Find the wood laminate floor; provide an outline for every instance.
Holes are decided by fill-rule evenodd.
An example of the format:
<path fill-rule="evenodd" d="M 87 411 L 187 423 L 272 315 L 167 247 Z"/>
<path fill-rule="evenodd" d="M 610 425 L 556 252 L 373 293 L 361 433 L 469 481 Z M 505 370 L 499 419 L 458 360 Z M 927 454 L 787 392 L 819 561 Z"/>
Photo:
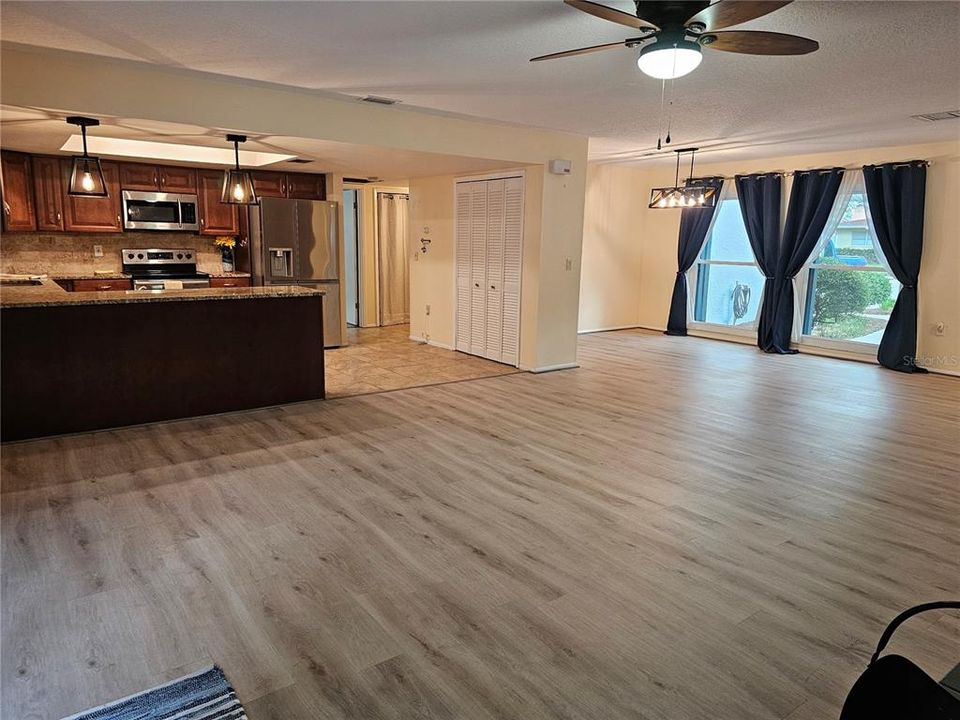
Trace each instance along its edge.
<path fill-rule="evenodd" d="M 335 398 L 503 375 L 520 372 L 517 368 L 475 356 L 421 343 L 410 339 L 408 324 L 369 328 L 347 328 L 347 345 L 325 351 L 325 377 L 327 398 Z"/>
<path fill-rule="evenodd" d="M 898 374 L 867 365 L 809 356 L 766 356 L 747 346 L 631 331 L 584 336 L 580 369 L 541 375 L 521 374 L 2 447 L 2 717 L 56 718 L 218 663 L 234 683 L 253 720 L 272 718 L 763 719 L 833 718 L 886 623 L 902 608 L 921 601 L 960 595 L 958 381 L 949 377 Z M 959 659 L 960 621 L 946 614 L 911 619 L 891 644 L 939 677 Z"/>

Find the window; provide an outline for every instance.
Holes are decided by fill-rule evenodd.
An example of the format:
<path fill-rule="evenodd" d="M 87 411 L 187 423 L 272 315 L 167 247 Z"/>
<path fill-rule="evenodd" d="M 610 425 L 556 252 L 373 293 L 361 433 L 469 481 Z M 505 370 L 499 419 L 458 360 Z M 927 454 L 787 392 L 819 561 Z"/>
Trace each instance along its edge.
<path fill-rule="evenodd" d="M 759 310 L 764 278 L 756 262 L 748 239 L 734 185 L 728 181 L 718 205 L 703 248 L 694 269 L 696 273 L 693 318 L 696 322 L 753 330 Z"/>
<path fill-rule="evenodd" d="M 875 345 L 879 343 L 901 286 L 887 270 L 867 220 L 867 207 L 862 178 L 858 177 L 852 192 L 847 196 L 841 193 L 836 201 L 846 203 L 835 229 L 826 240 L 809 265 L 805 276 L 805 297 L 801 340 L 808 339 L 863 343 Z"/>

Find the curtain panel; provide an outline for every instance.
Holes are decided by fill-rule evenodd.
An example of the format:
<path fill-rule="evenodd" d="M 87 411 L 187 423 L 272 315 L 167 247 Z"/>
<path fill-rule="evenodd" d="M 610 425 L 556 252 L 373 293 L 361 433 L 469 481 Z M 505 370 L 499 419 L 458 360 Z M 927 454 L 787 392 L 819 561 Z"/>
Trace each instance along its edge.
<path fill-rule="evenodd" d="M 918 295 L 917 287 L 922 255 L 926 170 L 926 161 L 863 166 L 868 214 L 878 242 L 893 274 L 902 286 L 881 340 L 878 351 L 878 361 L 883 367 L 904 372 L 928 372 L 916 364 L 917 324 Z"/>
<path fill-rule="evenodd" d="M 378 254 L 379 274 L 380 324 L 385 325 L 403 324 L 409 322 L 409 270 L 407 244 L 408 195 L 389 193 L 377 193 L 378 215 Z"/>
<path fill-rule="evenodd" d="M 772 349 L 767 352 L 788 353 L 797 352 L 790 348 L 794 318 L 794 279 L 808 261 L 820 243 L 826 226 L 831 218 L 844 174 L 843 168 L 804 171 L 795 173 L 784 228 L 781 255 L 777 269 L 775 286 L 774 315 L 771 332 Z"/>
<path fill-rule="evenodd" d="M 776 285 L 781 242 L 780 225 L 782 189 L 782 179 L 779 173 L 736 176 L 737 194 L 748 239 L 759 267 L 765 278 L 758 324 L 757 345 L 766 352 L 784 352 L 777 348 L 774 333 L 777 294 Z"/>
<path fill-rule="evenodd" d="M 687 336 L 688 291 L 686 275 L 699 256 L 717 208 L 689 208 L 681 211 L 678 247 L 678 265 L 665 335 Z M 717 195 L 721 192 L 724 179 L 717 177 L 688 180 L 687 185 L 695 183 L 716 188 Z"/>

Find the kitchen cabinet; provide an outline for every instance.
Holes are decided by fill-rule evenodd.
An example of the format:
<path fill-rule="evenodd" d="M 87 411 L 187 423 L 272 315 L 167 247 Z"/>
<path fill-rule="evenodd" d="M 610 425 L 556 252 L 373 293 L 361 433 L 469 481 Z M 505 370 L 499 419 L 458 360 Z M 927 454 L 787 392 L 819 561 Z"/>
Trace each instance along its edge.
<path fill-rule="evenodd" d="M 64 229 L 68 231 L 87 232 L 122 232 L 121 211 L 120 171 L 118 163 L 102 160 L 101 165 L 108 193 L 108 197 L 95 197 L 73 196 L 63 193 L 63 204 Z M 72 160 L 63 158 L 60 164 L 61 172 L 60 176 L 63 189 L 69 187 L 69 180 L 72 169 Z"/>
<path fill-rule="evenodd" d="M 120 168 L 120 182 L 123 190 L 150 191 L 193 194 L 197 192 L 196 171 L 191 168 L 168 166 L 160 166 L 136 163 L 121 163 Z"/>
<path fill-rule="evenodd" d="M 7 231 L 31 231 L 37 228 L 33 196 L 32 164 L 29 154 L 4 151 L 0 155 L 0 171 L 3 183 L 3 228 Z"/>
<path fill-rule="evenodd" d="M 287 197 L 295 199 L 320 200 L 325 200 L 325 176 L 316 174 L 287 173 L 286 177 Z"/>
<path fill-rule="evenodd" d="M 221 202 L 223 172 L 216 170 L 199 170 L 197 175 L 200 234 L 207 235 L 221 235 L 236 236 L 239 230 L 237 206 Z"/>
<path fill-rule="evenodd" d="M 71 291 L 79 292 L 90 291 L 123 291 L 132 289 L 132 282 L 130 279 L 116 278 L 108 278 L 106 279 L 74 279 L 70 288 Z"/>
<path fill-rule="evenodd" d="M 286 197 L 286 176 L 284 173 L 268 172 L 252 172 L 251 175 L 255 191 L 258 197 L 272 197 L 281 198 Z"/>
<path fill-rule="evenodd" d="M 61 179 L 60 158 L 45 156 L 33 156 L 33 180 L 34 198 L 36 209 L 37 229 L 44 231 L 64 231 L 63 210 L 63 185 Z"/>
<path fill-rule="evenodd" d="M 210 288 L 251 287 L 252 283 L 250 277 L 210 277 Z"/>
<path fill-rule="evenodd" d="M 269 197 L 299 199 L 325 200 L 325 176 L 317 174 L 295 173 L 284 173 L 264 171 L 255 171 L 251 173 L 255 191 L 259 197 Z"/>

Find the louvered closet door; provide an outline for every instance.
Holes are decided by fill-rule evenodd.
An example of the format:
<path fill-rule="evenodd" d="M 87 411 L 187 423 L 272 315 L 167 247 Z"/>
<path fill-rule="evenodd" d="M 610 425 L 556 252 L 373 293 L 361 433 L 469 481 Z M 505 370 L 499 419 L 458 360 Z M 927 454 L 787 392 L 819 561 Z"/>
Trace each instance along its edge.
<path fill-rule="evenodd" d="M 519 178 L 509 178 L 504 181 L 504 230 L 502 292 L 502 340 L 500 361 L 513 365 L 519 365 L 519 333 L 522 236 L 523 210 L 523 180 Z"/>
<path fill-rule="evenodd" d="M 456 331 L 455 346 L 458 351 L 471 353 L 470 342 L 471 294 L 470 245 L 473 191 L 472 184 L 458 183 L 456 187 L 456 212 L 457 218 L 455 232 L 456 292 Z"/>
<path fill-rule="evenodd" d="M 505 180 L 493 180 L 487 182 L 486 261 L 486 278 L 485 291 L 486 299 L 485 344 L 484 356 L 497 362 L 501 360 L 503 340 L 503 281 L 504 259 Z"/>
<path fill-rule="evenodd" d="M 470 251 L 469 258 L 470 266 L 471 298 L 470 321 L 470 352 L 475 355 L 486 356 L 486 320 L 487 316 L 486 299 L 486 269 L 488 210 L 487 182 L 474 182 L 472 190 L 470 221 Z"/>

